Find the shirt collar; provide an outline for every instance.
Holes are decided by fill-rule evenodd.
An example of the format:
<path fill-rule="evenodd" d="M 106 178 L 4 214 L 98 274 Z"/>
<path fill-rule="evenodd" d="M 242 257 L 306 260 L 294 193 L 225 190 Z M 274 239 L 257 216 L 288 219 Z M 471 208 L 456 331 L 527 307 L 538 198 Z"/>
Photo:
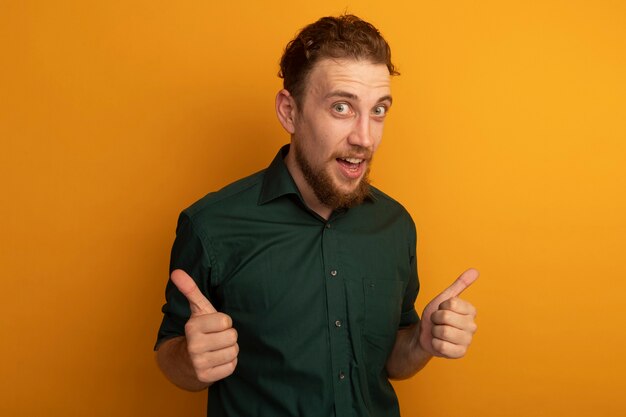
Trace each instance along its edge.
<path fill-rule="evenodd" d="M 266 169 L 260 194 L 258 204 L 262 205 L 279 197 L 290 194 L 294 194 L 303 201 L 300 193 L 294 181 L 285 164 L 284 159 L 289 151 L 288 143 L 281 148 L 267 169 Z"/>

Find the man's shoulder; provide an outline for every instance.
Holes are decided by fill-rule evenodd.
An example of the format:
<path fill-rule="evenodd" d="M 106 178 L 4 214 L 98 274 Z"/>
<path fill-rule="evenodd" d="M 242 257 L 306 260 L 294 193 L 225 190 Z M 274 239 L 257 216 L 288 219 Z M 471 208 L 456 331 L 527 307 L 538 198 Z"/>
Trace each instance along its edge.
<path fill-rule="evenodd" d="M 395 212 L 400 213 L 409 217 L 410 219 L 410 215 L 403 205 L 395 199 L 374 186 L 370 186 L 370 192 L 372 196 L 372 200 L 378 208 L 386 210 L 391 210 Z"/>
<path fill-rule="evenodd" d="M 266 171 L 265 169 L 235 181 L 225 186 L 217 191 L 210 192 L 184 210 L 185 214 L 192 218 L 203 217 L 219 212 L 227 212 L 232 209 L 243 204 L 248 205 L 257 203 L 263 180 Z"/>
<path fill-rule="evenodd" d="M 378 224 L 384 224 L 396 230 L 400 230 L 408 233 L 409 239 L 415 245 L 416 235 L 416 225 L 410 213 L 402 204 L 379 189 L 372 186 L 370 189 L 372 197 L 370 206 L 372 211 L 367 214 L 377 220 Z M 362 206 L 368 206 L 367 203 Z"/>

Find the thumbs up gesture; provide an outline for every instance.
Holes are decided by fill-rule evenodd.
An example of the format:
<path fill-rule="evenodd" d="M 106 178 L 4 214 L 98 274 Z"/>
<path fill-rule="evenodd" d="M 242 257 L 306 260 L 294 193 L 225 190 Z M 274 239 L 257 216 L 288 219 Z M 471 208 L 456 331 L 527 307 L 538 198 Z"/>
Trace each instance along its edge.
<path fill-rule="evenodd" d="M 423 312 L 419 330 L 419 344 L 423 350 L 435 356 L 450 358 L 459 358 L 464 356 L 472 340 L 473 335 L 477 328 L 475 321 L 476 309 L 468 302 L 457 297 L 478 278 L 479 274 L 475 269 L 469 269 L 456 279 L 454 283 L 431 301 L 425 308 Z"/>
<path fill-rule="evenodd" d="M 190 303 L 191 315 L 185 326 L 185 331 L 187 350 L 194 370 L 199 381 L 210 384 L 231 375 L 236 367 L 239 348 L 237 342 L 237 332 L 232 326 L 232 320 L 228 315 L 218 312 L 198 288 L 194 280 L 184 271 L 179 269 L 171 272 L 171 280 Z"/>

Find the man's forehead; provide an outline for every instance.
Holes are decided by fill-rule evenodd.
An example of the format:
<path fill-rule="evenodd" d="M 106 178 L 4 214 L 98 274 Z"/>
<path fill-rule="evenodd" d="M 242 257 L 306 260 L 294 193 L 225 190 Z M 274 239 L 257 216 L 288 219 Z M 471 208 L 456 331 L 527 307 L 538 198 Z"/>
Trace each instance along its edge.
<path fill-rule="evenodd" d="M 353 88 L 359 89 L 378 90 L 390 90 L 391 85 L 389 72 L 386 65 L 365 60 L 325 58 L 316 63 L 310 73 L 309 80 L 311 89 L 319 92 L 324 91 L 325 96 L 331 90 L 341 90 L 345 88 L 349 90 Z"/>

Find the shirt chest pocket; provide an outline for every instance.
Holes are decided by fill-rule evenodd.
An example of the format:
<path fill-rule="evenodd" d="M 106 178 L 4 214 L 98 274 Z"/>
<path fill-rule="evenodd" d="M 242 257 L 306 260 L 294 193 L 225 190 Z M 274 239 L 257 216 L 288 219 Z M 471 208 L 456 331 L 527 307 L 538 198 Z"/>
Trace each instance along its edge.
<path fill-rule="evenodd" d="M 354 279 L 347 282 L 350 307 L 352 314 L 354 330 L 354 345 L 364 361 L 366 371 L 376 376 L 382 370 L 394 343 L 400 321 L 402 306 L 402 301 L 406 283 L 400 280 L 387 280 L 377 279 L 370 276 L 358 280 Z"/>
<path fill-rule="evenodd" d="M 385 280 L 368 277 L 358 279 L 350 279 L 346 281 L 348 295 L 349 311 L 355 325 L 359 327 L 359 333 L 368 338 L 375 340 L 382 340 L 395 337 L 399 325 L 402 307 L 402 301 L 406 283 L 400 280 L 390 279 Z"/>
<path fill-rule="evenodd" d="M 363 286 L 364 316 L 362 332 L 365 337 L 380 341 L 395 340 L 395 336 L 399 325 L 402 307 L 402 302 L 405 284 L 402 280 L 385 280 L 369 278 L 365 278 L 362 284 Z"/>

